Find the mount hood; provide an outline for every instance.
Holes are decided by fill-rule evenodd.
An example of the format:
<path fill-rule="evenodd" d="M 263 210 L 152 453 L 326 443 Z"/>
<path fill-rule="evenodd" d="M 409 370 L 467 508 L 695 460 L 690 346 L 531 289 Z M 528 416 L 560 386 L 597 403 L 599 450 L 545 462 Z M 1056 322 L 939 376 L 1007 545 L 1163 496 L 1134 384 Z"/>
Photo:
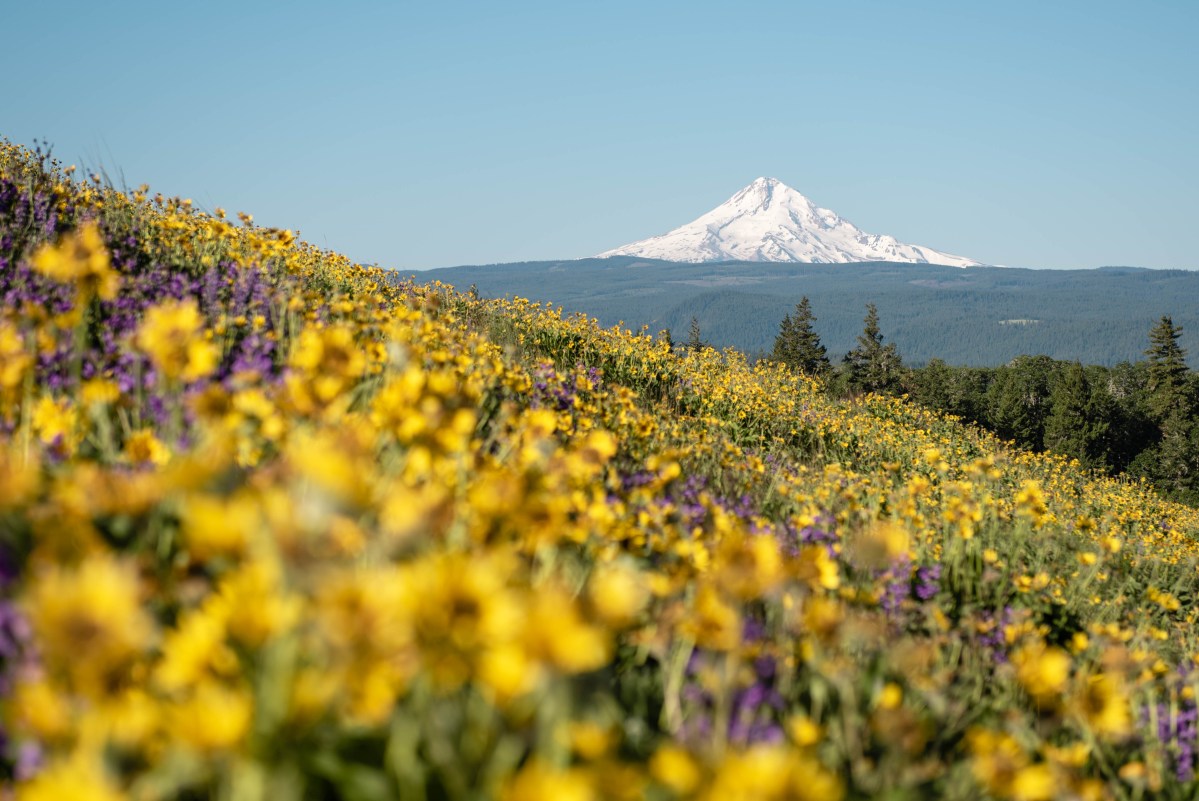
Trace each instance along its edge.
<path fill-rule="evenodd" d="M 868 234 L 830 210 L 818 207 L 798 191 L 773 178 L 757 179 L 719 206 L 691 222 L 661 235 L 635 242 L 598 254 L 603 257 L 624 255 L 691 263 L 735 261 L 837 263 L 870 261 L 881 261 L 936 264 L 961 267 L 980 266 L 982 262 L 917 245 L 905 244 L 888 235 Z"/>

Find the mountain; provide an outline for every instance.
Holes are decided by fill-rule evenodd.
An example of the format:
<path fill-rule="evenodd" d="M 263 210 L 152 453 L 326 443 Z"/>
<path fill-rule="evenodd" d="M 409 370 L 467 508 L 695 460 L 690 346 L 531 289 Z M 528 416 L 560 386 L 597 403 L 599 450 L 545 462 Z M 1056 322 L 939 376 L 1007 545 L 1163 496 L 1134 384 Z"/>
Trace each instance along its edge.
<path fill-rule="evenodd" d="M 757 179 L 716 208 L 693 221 L 662 235 L 639 241 L 599 254 L 600 258 L 625 255 L 679 262 L 698 263 L 727 261 L 835 263 L 878 261 L 936 264 L 960 267 L 981 266 L 981 262 L 937 251 L 927 247 L 902 243 L 888 235 L 868 234 L 830 210 L 818 207 L 798 191 L 773 178 Z"/>

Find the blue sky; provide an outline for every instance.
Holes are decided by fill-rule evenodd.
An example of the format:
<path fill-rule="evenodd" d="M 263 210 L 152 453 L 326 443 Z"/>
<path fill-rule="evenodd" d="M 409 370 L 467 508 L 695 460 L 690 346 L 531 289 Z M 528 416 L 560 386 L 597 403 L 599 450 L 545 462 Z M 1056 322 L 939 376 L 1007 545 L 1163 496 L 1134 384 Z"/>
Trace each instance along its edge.
<path fill-rule="evenodd" d="M 213 207 L 250 211 L 263 224 L 301 229 L 304 238 L 362 261 L 400 269 L 583 256 L 666 231 L 707 211 L 759 175 L 777 177 L 865 230 L 1002 265 L 1067 268 L 1115 264 L 1199 269 L 1193 238 L 1199 213 L 1199 47 L 1199 2 L 741 2 L 456 2 L 24 3 L 6 9 L 0 134 L 20 143 L 46 138 L 60 158 Z"/>

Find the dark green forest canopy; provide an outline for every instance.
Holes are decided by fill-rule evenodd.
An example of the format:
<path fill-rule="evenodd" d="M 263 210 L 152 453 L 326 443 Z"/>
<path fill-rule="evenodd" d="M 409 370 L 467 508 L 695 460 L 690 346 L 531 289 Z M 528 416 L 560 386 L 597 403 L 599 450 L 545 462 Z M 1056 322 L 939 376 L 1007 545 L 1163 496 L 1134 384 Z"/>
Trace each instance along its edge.
<path fill-rule="evenodd" d="M 769 353 L 784 318 L 806 294 L 817 320 L 815 329 L 834 363 L 855 346 L 866 303 L 876 304 L 887 341 L 895 344 L 905 363 L 918 366 L 936 357 L 955 365 L 996 366 L 1023 354 L 1044 354 L 1056 359 L 1103 365 L 1143 359 L 1147 331 L 1165 314 L 1184 330 L 1179 344 L 1191 354 L 1199 353 L 1199 271 L 1113 267 L 1090 270 L 1038 270 L 986 267 L 964 269 L 932 265 L 884 263 L 830 264 L 727 263 L 682 264 L 626 257 L 457 267 L 423 272 L 419 280 L 440 280 L 462 288 L 475 284 L 484 296 L 521 296 L 597 317 L 606 326 L 622 321 L 628 328 L 671 329 L 677 340 L 685 337 L 691 317 L 697 318 L 705 340 L 717 347 L 733 346 L 751 355 Z"/>

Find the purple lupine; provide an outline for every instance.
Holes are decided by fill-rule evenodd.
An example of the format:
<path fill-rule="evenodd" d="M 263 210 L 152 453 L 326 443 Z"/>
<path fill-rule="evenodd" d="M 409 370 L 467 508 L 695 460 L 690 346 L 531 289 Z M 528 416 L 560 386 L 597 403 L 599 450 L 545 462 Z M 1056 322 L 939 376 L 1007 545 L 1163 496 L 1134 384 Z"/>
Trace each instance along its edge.
<path fill-rule="evenodd" d="M 36 667 L 36 654 L 34 650 L 32 630 L 26 618 L 12 601 L 4 599 L 0 601 L 0 698 L 7 697 L 12 691 L 18 675 Z M 26 741 L 20 744 L 14 759 L 7 767 L 18 781 L 32 778 L 40 768 L 42 761 L 42 749 L 36 742 Z M 5 757 L 10 753 L 8 733 L 0 725 L 0 762 L 6 762 Z"/>
<path fill-rule="evenodd" d="M 977 643 L 984 651 L 988 652 L 993 662 L 997 664 L 1005 664 L 1008 660 L 1006 639 L 1004 630 L 1014 619 L 1014 609 L 1010 606 L 1005 606 L 1001 612 L 989 611 L 982 614 L 983 622 L 993 624 L 989 631 L 978 635 Z"/>
<path fill-rule="evenodd" d="M 920 567 L 916 570 L 914 593 L 920 601 L 928 601 L 937 595 L 940 590 L 940 580 L 942 569 L 940 564 L 933 564 Z"/>
<path fill-rule="evenodd" d="M 910 562 L 906 556 L 902 556 L 894 561 L 888 568 L 878 573 L 875 578 L 876 582 L 882 585 L 883 591 L 879 603 L 887 618 L 893 623 L 898 623 L 899 614 L 902 610 L 904 603 L 910 597 L 912 588 Z"/>
<path fill-rule="evenodd" d="M 1169 749 L 1176 778 L 1182 782 L 1192 781 L 1195 777 L 1197 751 L 1199 747 L 1199 709 L 1193 697 L 1182 697 L 1180 690 L 1189 686 L 1190 668 L 1185 664 L 1178 667 L 1173 687 L 1180 700 L 1174 707 L 1167 703 L 1159 703 L 1153 708 L 1156 713 L 1158 740 Z M 1150 716 L 1150 707 L 1146 706 L 1141 709 L 1142 724 L 1147 724 Z"/>

